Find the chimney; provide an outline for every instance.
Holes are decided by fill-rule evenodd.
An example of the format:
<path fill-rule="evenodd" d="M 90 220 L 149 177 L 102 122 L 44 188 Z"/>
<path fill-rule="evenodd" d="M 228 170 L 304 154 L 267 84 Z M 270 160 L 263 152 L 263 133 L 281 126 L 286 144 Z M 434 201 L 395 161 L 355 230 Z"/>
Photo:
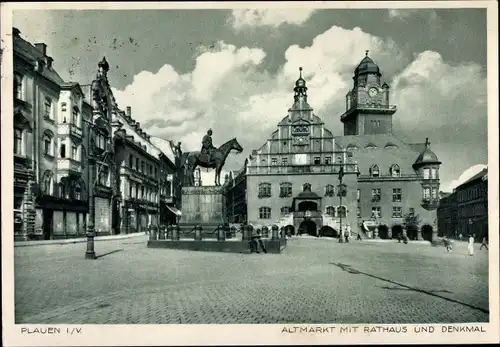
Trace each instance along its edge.
<path fill-rule="evenodd" d="M 53 58 L 48 56 L 46 56 L 45 63 L 46 61 L 46 65 L 48 69 L 52 69 Z"/>
<path fill-rule="evenodd" d="M 13 36 L 15 37 L 19 37 L 21 32 L 20 31 L 18 28 L 13 27 L 12 32 Z"/>
<path fill-rule="evenodd" d="M 131 106 L 127 106 L 126 109 L 126 111 L 127 117 L 131 118 Z"/>
<path fill-rule="evenodd" d="M 35 47 L 42 53 L 43 53 L 44 56 L 46 56 L 46 52 L 47 46 L 45 43 L 35 43 Z"/>

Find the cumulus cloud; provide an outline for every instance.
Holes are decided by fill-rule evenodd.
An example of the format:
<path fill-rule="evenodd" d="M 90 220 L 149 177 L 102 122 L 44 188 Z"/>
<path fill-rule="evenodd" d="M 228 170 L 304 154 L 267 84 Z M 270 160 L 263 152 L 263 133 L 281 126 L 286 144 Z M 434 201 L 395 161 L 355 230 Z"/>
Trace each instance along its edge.
<path fill-rule="evenodd" d="M 487 165 L 483 164 L 477 164 L 470 167 L 463 172 L 458 178 L 458 179 L 453 180 L 447 185 L 443 186 L 443 187 L 442 191 L 447 192 L 452 192 L 455 188 L 464 183 L 475 175 L 482 171 L 483 170 L 488 167 Z"/>
<path fill-rule="evenodd" d="M 244 28 L 266 26 L 273 27 L 277 27 L 283 24 L 292 24 L 299 25 L 307 21 L 314 12 L 314 9 L 299 8 L 297 9 L 233 9 L 228 21 L 233 27 L 238 30 Z"/>
<path fill-rule="evenodd" d="M 441 177 L 444 181 L 450 181 L 471 164 L 465 158 L 472 155 L 482 162 L 481 152 L 486 159 L 486 79 L 479 66 L 467 63 L 455 65 L 448 64 L 437 52 L 426 51 L 412 57 L 403 51 L 391 40 L 374 36 L 358 28 L 350 30 L 334 26 L 312 39 L 310 46 L 302 47 L 293 44 L 285 51 L 285 61 L 275 74 L 262 68 L 266 53 L 260 47 L 238 47 L 219 41 L 212 50 L 200 49 L 195 59 L 194 70 L 181 75 L 167 64 L 155 73 L 144 71 L 135 76 L 133 83 L 122 90 L 113 90 L 120 107 L 131 105 L 133 115 L 150 134 L 182 142 L 184 151 L 200 150 L 202 137 L 208 128 L 212 128 L 214 144 L 219 147 L 224 141 L 236 137 L 245 150 L 245 154 L 261 146 L 287 112 L 293 101 L 293 89 L 299 66 L 304 66 L 303 75 L 307 82 L 309 101 L 316 113 L 336 135 L 342 135 L 342 126 L 339 120 L 340 115 L 345 109 L 345 95 L 352 86 L 353 70 L 369 49 L 369 54 L 380 67 L 385 79 L 391 86 L 393 103 L 399 107 L 395 117 L 395 133 L 413 142 L 423 142 L 428 135 L 433 143 L 433 149 L 443 162 Z M 244 156 L 231 155 L 226 163 L 229 169 L 237 169 L 243 164 Z M 455 157 L 451 159 L 447 157 L 451 152 Z"/>
<path fill-rule="evenodd" d="M 416 10 L 408 9 L 389 9 L 388 11 L 388 15 L 390 19 L 400 20 L 404 20 L 412 15 Z"/>

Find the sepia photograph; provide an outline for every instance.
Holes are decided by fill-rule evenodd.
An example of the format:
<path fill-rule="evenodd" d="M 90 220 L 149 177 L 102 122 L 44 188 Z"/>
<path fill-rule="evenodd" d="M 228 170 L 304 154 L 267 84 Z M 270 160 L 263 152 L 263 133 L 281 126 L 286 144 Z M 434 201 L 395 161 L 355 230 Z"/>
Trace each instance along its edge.
<path fill-rule="evenodd" d="M 2 215 L 3 311 L 9 309 L 9 331 L 29 345 L 50 343 L 81 344 L 92 329 L 113 325 L 140 326 L 145 336 L 153 325 L 166 330 L 180 325 L 192 331 L 162 344 L 205 344 L 188 335 L 201 328 L 233 327 L 231 344 L 311 341 L 380 343 L 386 337 L 400 343 L 420 341 L 498 341 L 498 46 L 497 2 L 396 3 L 380 2 L 214 3 L 146 3 L 2 4 Z M 122 329 L 95 344 L 131 344 Z M 259 327 L 272 330 L 273 340 L 258 337 Z M 152 343 L 152 337 L 136 337 L 133 345 Z M 248 339 L 239 327 L 254 327 Z"/>

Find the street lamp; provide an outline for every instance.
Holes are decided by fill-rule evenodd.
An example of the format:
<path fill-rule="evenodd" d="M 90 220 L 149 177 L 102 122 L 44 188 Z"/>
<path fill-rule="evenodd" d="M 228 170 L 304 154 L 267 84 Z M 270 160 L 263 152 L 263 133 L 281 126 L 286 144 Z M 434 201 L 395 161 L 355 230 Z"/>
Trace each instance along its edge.
<path fill-rule="evenodd" d="M 96 259 L 96 256 L 94 248 L 95 226 L 95 210 L 94 191 L 94 187 L 95 155 L 95 151 L 94 124 L 86 120 L 85 121 L 88 125 L 88 135 L 90 139 L 88 158 L 89 170 L 89 191 L 88 195 L 89 203 L 89 215 L 86 234 L 87 239 L 86 246 L 85 259 Z"/>
<path fill-rule="evenodd" d="M 344 175 L 343 164 L 341 165 L 338 175 L 339 180 L 338 191 L 337 195 L 339 196 L 340 202 L 340 207 L 339 211 L 340 211 L 339 215 L 340 219 L 340 226 L 339 243 L 342 243 L 343 232 L 342 227 L 342 217 L 344 209 L 343 210 L 342 199 L 345 195 L 346 197 L 346 188 L 342 181 Z"/>

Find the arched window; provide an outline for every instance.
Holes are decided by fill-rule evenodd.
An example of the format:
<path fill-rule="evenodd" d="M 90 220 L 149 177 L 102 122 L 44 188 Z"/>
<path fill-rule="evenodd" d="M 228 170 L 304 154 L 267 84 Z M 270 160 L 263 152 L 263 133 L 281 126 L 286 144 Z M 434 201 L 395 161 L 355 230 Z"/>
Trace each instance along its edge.
<path fill-rule="evenodd" d="M 289 182 L 285 182 L 280 184 L 280 197 L 282 198 L 291 197 L 292 195 L 292 184 Z"/>
<path fill-rule="evenodd" d="M 309 183 L 304 183 L 303 186 L 303 191 L 311 191 L 311 184 Z"/>
<path fill-rule="evenodd" d="M 335 217 L 335 215 L 336 209 L 332 206 L 327 206 L 326 209 L 326 213 L 328 216 Z"/>
<path fill-rule="evenodd" d="M 51 171 L 47 170 L 48 171 L 45 171 L 42 177 L 42 190 L 44 195 L 53 195 L 54 191 L 54 175 Z"/>
<path fill-rule="evenodd" d="M 78 182 L 77 182 L 74 187 L 74 196 L 75 200 L 82 200 L 82 191 L 81 184 Z"/>
<path fill-rule="evenodd" d="M 269 183 L 260 183 L 259 186 L 259 192 L 258 197 L 261 198 L 271 197 L 271 184 Z"/>
<path fill-rule="evenodd" d="M 370 169 L 370 176 L 373 177 L 379 177 L 379 169 L 378 165 L 373 165 Z"/>
<path fill-rule="evenodd" d="M 259 210 L 259 218 L 262 219 L 270 219 L 271 217 L 271 208 L 269 207 L 260 207 Z"/>
<path fill-rule="evenodd" d="M 337 216 L 340 217 L 344 218 L 346 217 L 347 209 L 345 206 L 338 206 L 337 209 Z"/>
<path fill-rule="evenodd" d="M 334 186 L 330 184 L 328 184 L 325 188 L 325 196 L 329 197 L 333 197 L 335 194 L 334 190 Z"/>
<path fill-rule="evenodd" d="M 54 136 L 52 132 L 48 130 L 45 130 L 43 134 L 43 145 L 44 143 L 43 151 L 44 155 L 53 156 L 54 156 Z"/>
<path fill-rule="evenodd" d="M 396 164 L 395 164 L 390 167 L 390 173 L 392 177 L 399 177 L 401 176 L 400 167 Z"/>

